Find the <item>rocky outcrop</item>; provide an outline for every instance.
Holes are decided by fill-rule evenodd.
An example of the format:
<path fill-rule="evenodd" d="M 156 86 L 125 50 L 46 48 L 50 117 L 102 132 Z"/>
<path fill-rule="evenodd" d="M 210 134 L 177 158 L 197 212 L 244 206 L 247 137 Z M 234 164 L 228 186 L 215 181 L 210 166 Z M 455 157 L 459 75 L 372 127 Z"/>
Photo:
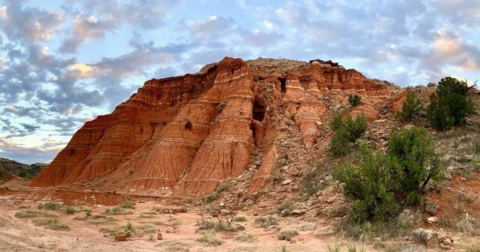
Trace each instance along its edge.
<path fill-rule="evenodd" d="M 300 130 L 302 144 L 307 148 L 313 148 L 326 134 L 324 127 L 330 119 L 332 108 L 348 106 L 347 95 L 354 93 L 362 96 L 362 104 L 349 112 L 353 115 L 364 113 L 372 121 L 381 117 L 377 109 L 393 94 L 383 86 L 372 82 L 354 69 L 347 70 L 336 62 L 315 60 L 310 63 L 295 61 L 262 59 L 246 62 L 240 59 L 226 58 L 220 62 L 207 65 L 198 74 L 148 81 L 128 100 L 117 107 L 113 113 L 86 123 L 72 138 L 64 150 L 32 181 L 31 186 L 43 187 L 76 184 L 103 190 L 113 190 L 131 193 L 162 195 L 176 193 L 192 195 L 204 195 L 213 191 L 223 180 L 236 177 L 243 173 L 252 161 L 251 154 L 255 151 L 261 152 L 263 157 L 249 185 L 248 193 L 254 193 L 269 183 L 277 160 L 277 144 L 282 136 L 286 125 L 292 125 Z"/>

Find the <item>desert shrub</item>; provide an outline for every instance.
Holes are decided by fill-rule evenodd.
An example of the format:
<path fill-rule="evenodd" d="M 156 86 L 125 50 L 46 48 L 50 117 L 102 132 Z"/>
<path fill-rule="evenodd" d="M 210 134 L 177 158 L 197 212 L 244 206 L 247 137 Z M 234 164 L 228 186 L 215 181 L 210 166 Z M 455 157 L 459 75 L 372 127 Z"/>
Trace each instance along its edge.
<path fill-rule="evenodd" d="M 353 200 L 352 211 L 353 219 L 358 222 L 370 220 L 378 221 L 383 220 L 390 220 L 399 214 L 406 205 L 419 203 L 420 194 L 431 179 L 438 180 L 442 178 L 443 172 L 434 152 L 431 138 L 427 136 L 425 129 L 412 128 L 401 133 L 392 132 L 388 147 L 388 151 L 385 155 L 381 150 L 375 153 L 363 145 L 357 155 L 356 166 L 352 166 L 351 162 L 346 162 L 338 166 L 332 175 L 335 179 L 343 183 L 343 192 L 346 198 Z"/>
<path fill-rule="evenodd" d="M 202 233 L 200 239 L 199 237 L 196 241 L 204 244 L 207 246 L 219 246 L 223 244 L 225 242 L 216 236 L 214 232 L 210 231 L 206 231 Z"/>
<path fill-rule="evenodd" d="M 348 246 L 347 251 L 350 252 L 364 252 L 366 251 L 365 248 L 360 248 L 356 249 L 358 248 L 354 245 L 350 246 Z"/>
<path fill-rule="evenodd" d="M 251 243 L 256 242 L 258 241 L 257 237 L 251 234 L 245 233 L 243 233 L 241 234 L 234 239 L 241 242 L 247 242 Z"/>
<path fill-rule="evenodd" d="M 407 97 L 404 103 L 403 102 L 402 110 L 398 112 L 396 116 L 402 121 L 409 122 L 411 122 L 414 118 L 420 111 L 423 107 L 423 104 L 421 100 L 415 97 L 415 93 L 411 92 L 407 94 Z"/>
<path fill-rule="evenodd" d="M 246 230 L 244 229 L 246 228 L 241 225 L 223 221 L 219 220 L 215 225 L 214 230 L 217 232 L 236 232 Z"/>
<path fill-rule="evenodd" d="M 197 221 L 197 230 L 213 230 L 215 227 L 215 223 L 213 221 L 201 220 L 202 221 Z"/>
<path fill-rule="evenodd" d="M 386 240 L 395 239 L 400 237 L 411 236 L 414 224 L 413 220 L 406 220 L 399 217 L 390 220 L 385 222 L 370 222 L 356 223 L 351 216 L 349 216 L 341 221 L 338 227 L 339 231 L 343 231 L 345 236 L 354 240 L 365 242 L 371 242 L 376 236 L 382 240 Z M 421 215 L 419 218 L 421 219 Z"/>
<path fill-rule="evenodd" d="M 436 157 L 432 138 L 429 136 L 424 128 L 417 128 L 415 127 L 400 133 L 393 131 L 388 144 L 388 155 L 391 157 L 396 159 L 401 168 L 401 175 L 399 179 L 401 187 L 400 190 L 405 193 L 419 193 L 423 191 L 430 179 L 439 180 L 443 179 L 443 171 L 441 168 L 438 158 Z M 430 170 L 426 168 L 430 166 Z"/>
<path fill-rule="evenodd" d="M 330 252 L 340 252 L 341 248 L 341 245 L 339 244 L 332 244 L 334 245 L 329 245 L 327 246 L 327 250 Z"/>
<path fill-rule="evenodd" d="M 246 217 L 242 216 L 236 216 L 233 218 L 233 222 L 245 222 L 247 221 Z"/>
<path fill-rule="evenodd" d="M 289 240 L 293 237 L 297 236 L 300 234 L 297 231 L 293 230 L 283 230 L 285 231 L 281 231 L 277 236 L 278 240 Z"/>
<path fill-rule="evenodd" d="M 198 221 L 196 226 L 199 227 L 196 229 L 200 231 L 203 230 L 213 230 L 217 232 L 236 232 L 245 230 L 245 227 L 242 226 L 238 224 L 233 223 L 220 220 L 219 219 L 216 223 L 215 221 L 201 220 L 202 221 Z"/>
<path fill-rule="evenodd" d="M 360 151 L 358 166 L 354 167 L 349 163 L 344 163 L 337 167 L 333 175 L 334 179 L 344 183 L 343 192 L 346 198 L 353 200 L 352 211 L 353 217 L 355 221 L 363 221 L 372 219 L 377 220 L 388 219 L 398 214 L 400 209 L 395 198 L 395 192 L 399 190 L 399 185 L 396 179 L 395 173 L 400 173 L 400 168 L 394 159 L 388 157 L 380 152 L 375 154 L 363 146 Z"/>
<path fill-rule="evenodd" d="M 126 197 L 125 197 L 123 202 L 119 205 L 119 207 L 127 209 L 134 209 L 135 202 L 133 202 L 130 198 Z"/>
<path fill-rule="evenodd" d="M 432 94 L 430 97 L 430 104 L 427 108 L 427 119 L 431 125 L 439 130 L 446 130 L 455 126 L 464 125 L 467 117 L 475 112 L 472 101 L 466 98 L 468 88 L 466 81 L 460 81 L 451 77 L 446 77 L 439 82 L 437 87 L 436 94 Z"/>
<path fill-rule="evenodd" d="M 348 101 L 352 107 L 357 106 L 359 103 L 360 105 L 361 98 L 362 97 L 356 94 L 349 94 L 348 97 Z"/>
<path fill-rule="evenodd" d="M 99 231 L 102 233 L 106 233 L 112 235 L 121 234 L 119 233 L 124 233 L 124 230 L 120 227 L 114 226 L 111 226 L 107 227 L 102 227 Z"/>
<path fill-rule="evenodd" d="M 289 216 L 293 209 L 292 207 L 292 203 L 288 200 L 285 200 L 279 207 L 277 210 L 277 212 L 280 216 L 284 217 Z"/>
<path fill-rule="evenodd" d="M 118 207 L 113 207 L 115 208 L 109 209 L 111 208 L 105 209 L 104 214 L 113 215 L 122 215 L 133 214 L 133 211 L 126 210 L 122 208 Z"/>
<path fill-rule="evenodd" d="M 465 251 L 468 252 L 480 252 L 480 243 L 478 242 L 471 244 L 466 246 Z"/>
<path fill-rule="evenodd" d="M 28 210 L 22 210 L 18 212 L 15 213 L 15 217 L 18 218 L 32 218 L 43 217 L 50 218 L 59 217 L 55 214 L 53 214 L 46 211 L 34 210 L 30 210 L 26 209 Z"/>
<path fill-rule="evenodd" d="M 166 241 L 159 244 L 154 247 L 164 247 L 164 251 L 173 252 L 187 252 L 191 251 L 188 249 L 192 246 L 189 244 L 184 242 L 178 241 L 172 240 L 174 241 Z"/>
<path fill-rule="evenodd" d="M 216 191 L 213 192 L 205 197 L 204 200 L 206 203 L 210 203 L 218 199 L 223 192 L 227 190 L 228 190 L 228 183 L 225 182 L 225 183 L 220 184 L 216 190 Z"/>
<path fill-rule="evenodd" d="M 385 252 L 398 252 L 402 251 L 402 247 L 401 244 L 397 243 L 389 243 L 391 244 L 386 244 L 385 247 Z"/>
<path fill-rule="evenodd" d="M 273 225 L 278 225 L 278 222 L 276 218 L 272 216 L 267 216 L 269 217 L 260 217 L 255 219 L 253 224 L 254 226 L 255 227 L 266 228 Z"/>
<path fill-rule="evenodd" d="M 347 116 L 347 118 L 345 122 L 342 121 L 341 116 L 334 117 L 334 118 L 330 124 L 332 130 L 336 131 L 336 135 L 332 138 L 330 146 L 331 151 L 334 156 L 343 156 L 350 152 L 353 145 L 359 138 L 363 136 L 366 131 L 368 127 L 368 122 L 364 114 L 353 118 L 351 116 Z"/>
<path fill-rule="evenodd" d="M 345 126 L 347 130 L 349 138 L 348 140 L 351 142 L 355 142 L 358 139 L 363 136 L 366 131 L 368 127 L 368 123 L 367 119 L 364 114 L 363 114 L 353 118 L 351 116 L 347 116 L 347 119 L 345 123 Z"/>
<path fill-rule="evenodd" d="M 216 191 L 219 193 L 221 193 L 227 190 L 228 190 L 228 184 L 226 183 L 222 183 L 217 189 Z"/>
<path fill-rule="evenodd" d="M 57 217 L 52 217 L 54 218 L 45 218 L 35 219 L 32 221 L 35 225 L 40 226 L 42 226 L 47 229 L 56 230 L 63 230 L 65 231 L 70 230 L 70 227 L 66 224 L 60 221 Z"/>
<path fill-rule="evenodd" d="M 140 231 L 141 233 L 146 234 L 156 233 L 157 231 L 157 229 L 152 225 L 148 225 L 148 224 L 146 225 L 142 225 L 137 227 L 136 229 Z"/>
<path fill-rule="evenodd" d="M 70 214 L 70 215 L 75 213 L 75 209 L 71 207 L 67 206 L 64 210 L 66 214 Z"/>
<path fill-rule="evenodd" d="M 87 223 L 94 225 L 105 225 L 120 221 L 118 219 L 111 217 L 107 217 L 109 218 L 96 218 L 88 220 Z"/>
<path fill-rule="evenodd" d="M 205 201 L 208 203 L 210 203 L 218 199 L 219 198 L 219 194 L 216 192 L 214 192 L 205 197 Z"/>
<path fill-rule="evenodd" d="M 49 210 L 56 211 L 54 210 L 59 210 L 61 207 L 62 206 L 58 203 L 54 202 L 47 202 L 49 203 L 41 204 L 37 207 L 40 209 Z"/>
<path fill-rule="evenodd" d="M 325 178 L 330 175 L 334 168 L 332 161 L 328 156 L 320 162 L 316 163 L 312 169 L 308 169 L 304 172 L 305 174 L 301 182 L 304 193 L 308 196 L 312 196 L 316 194 L 321 190 L 322 190 L 330 184 L 330 181 Z"/>
<path fill-rule="evenodd" d="M 26 173 L 22 171 L 22 172 L 19 173 L 18 176 L 24 178 L 28 175 Z"/>
<path fill-rule="evenodd" d="M 123 228 L 126 232 L 133 232 L 134 230 L 133 224 L 129 221 Z"/>

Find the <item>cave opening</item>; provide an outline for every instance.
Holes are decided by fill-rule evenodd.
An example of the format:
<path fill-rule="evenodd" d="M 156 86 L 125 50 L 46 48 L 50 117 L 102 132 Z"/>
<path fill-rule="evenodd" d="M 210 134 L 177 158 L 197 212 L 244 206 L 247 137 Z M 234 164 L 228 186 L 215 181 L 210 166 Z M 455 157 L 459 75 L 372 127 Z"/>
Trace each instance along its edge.
<path fill-rule="evenodd" d="M 265 114 L 265 106 L 263 102 L 257 99 L 256 99 L 253 105 L 253 119 L 258 121 L 261 122 L 264 120 Z"/>
<path fill-rule="evenodd" d="M 276 79 L 278 79 L 278 80 L 281 84 L 281 92 L 284 93 L 286 92 L 286 78 L 284 77 L 280 77 Z"/>

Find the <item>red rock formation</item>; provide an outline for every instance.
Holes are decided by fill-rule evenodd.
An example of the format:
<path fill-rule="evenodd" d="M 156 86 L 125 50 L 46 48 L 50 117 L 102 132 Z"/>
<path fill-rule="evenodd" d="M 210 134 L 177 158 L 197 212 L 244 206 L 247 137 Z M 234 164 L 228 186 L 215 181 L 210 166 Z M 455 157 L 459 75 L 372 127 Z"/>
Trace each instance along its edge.
<path fill-rule="evenodd" d="M 131 98 L 117 107 L 113 113 L 86 123 L 73 137 L 65 149 L 60 152 L 53 162 L 32 181 L 31 186 L 45 187 L 72 184 L 86 184 L 97 189 L 121 191 L 142 194 L 164 194 L 179 193 L 191 195 L 204 195 L 213 191 L 223 180 L 236 177 L 243 173 L 249 164 L 252 151 L 258 148 L 263 154 L 263 159 L 249 186 L 249 193 L 256 192 L 269 183 L 277 158 L 277 144 L 282 128 L 287 124 L 294 125 L 300 129 L 303 143 L 307 148 L 313 147 L 324 134 L 319 126 L 328 123 L 323 114 L 337 106 L 348 106 L 347 94 L 355 93 L 362 96 L 362 104 L 350 113 L 364 112 L 371 121 L 380 116 L 375 106 L 393 94 L 384 87 L 371 82 L 355 70 L 346 70 L 336 63 L 325 61 L 300 62 L 264 60 L 245 62 L 240 59 L 226 58 L 220 62 L 204 67 L 200 73 L 178 77 L 147 81 Z"/>

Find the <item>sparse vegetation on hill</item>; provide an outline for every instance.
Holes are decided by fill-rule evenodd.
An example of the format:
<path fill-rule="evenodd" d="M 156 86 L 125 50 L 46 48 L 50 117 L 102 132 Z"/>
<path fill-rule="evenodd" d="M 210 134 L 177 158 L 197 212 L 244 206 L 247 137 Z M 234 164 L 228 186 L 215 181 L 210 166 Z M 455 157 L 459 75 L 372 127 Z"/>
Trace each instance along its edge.
<path fill-rule="evenodd" d="M 368 123 L 366 118 L 363 114 L 352 119 L 352 117 L 348 115 L 345 123 L 342 119 L 341 115 L 334 117 L 334 118 L 330 125 L 331 129 L 336 132 L 335 136 L 332 138 L 330 146 L 331 151 L 334 156 L 343 156 L 350 152 L 353 145 L 359 138 L 363 136 L 366 131 L 368 127 Z"/>
<path fill-rule="evenodd" d="M 351 106 L 353 107 L 359 105 L 361 101 L 361 96 L 360 96 L 356 94 L 349 94 L 348 96 L 348 100 Z"/>
<path fill-rule="evenodd" d="M 417 98 L 413 92 L 411 92 L 407 94 L 407 96 L 406 101 L 403 103 L 402 110 L 398 112 L 396 116 L 402 121 L 406 122 L 410 122 L 417 116 L 419 116 L 419 112 L 423 109 L 423 102 L 418 98 Z"/>

